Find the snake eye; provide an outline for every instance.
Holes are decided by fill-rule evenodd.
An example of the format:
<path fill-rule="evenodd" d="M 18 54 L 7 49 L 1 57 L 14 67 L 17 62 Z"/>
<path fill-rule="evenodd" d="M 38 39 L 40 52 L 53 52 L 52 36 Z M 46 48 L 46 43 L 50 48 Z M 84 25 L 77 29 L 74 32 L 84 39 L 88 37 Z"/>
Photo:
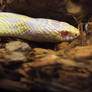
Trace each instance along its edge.
<path fill-rule="evenodd" d="M 61 35 L 62 37 L 66 37 L 69 33 L 70 32 L 65 31 L 61 31 Z"/>

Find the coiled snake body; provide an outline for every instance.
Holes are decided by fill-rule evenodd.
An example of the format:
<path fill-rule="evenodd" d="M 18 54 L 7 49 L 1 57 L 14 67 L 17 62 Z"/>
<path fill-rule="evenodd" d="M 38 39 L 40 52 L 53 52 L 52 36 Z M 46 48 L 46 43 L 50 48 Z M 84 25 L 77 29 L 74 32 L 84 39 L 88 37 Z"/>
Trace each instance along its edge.
<path fill-rule="evenodd" d="M 26 16 L 14 13 L 2 12 L 0 12 L 0 36 L 5 36 L 16 37 L 29 40 L 31 41 L 42 42 L 59 42 L 65 40 L 71 40 L 79 36 L 80 34 L 79 30 L 71 25 L 65 22 L 62 22 L 50 19 L 38 18 L 33 18 Z"/>

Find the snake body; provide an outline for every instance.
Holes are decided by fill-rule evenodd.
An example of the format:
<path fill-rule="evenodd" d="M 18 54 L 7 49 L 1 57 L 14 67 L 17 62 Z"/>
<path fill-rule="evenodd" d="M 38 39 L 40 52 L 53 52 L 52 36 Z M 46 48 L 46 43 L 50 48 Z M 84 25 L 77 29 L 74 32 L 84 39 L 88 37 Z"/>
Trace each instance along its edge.
<path fill-rule="evenodd" d="M 71 40 L 79 36 L 80 34 L 79 30 L 73 26 L 65 22 L 62 22 L 50 19 L 38 18 L 33 18 L 26 16 L 14 13 L 4 12 L 0 12 L 0 36 L 5 36 L 5 37 L 7 36 L 12 37 L 16 37 L 29 40 L 31 41 L 42 42 L 59 42 L 65 40 Z"/>

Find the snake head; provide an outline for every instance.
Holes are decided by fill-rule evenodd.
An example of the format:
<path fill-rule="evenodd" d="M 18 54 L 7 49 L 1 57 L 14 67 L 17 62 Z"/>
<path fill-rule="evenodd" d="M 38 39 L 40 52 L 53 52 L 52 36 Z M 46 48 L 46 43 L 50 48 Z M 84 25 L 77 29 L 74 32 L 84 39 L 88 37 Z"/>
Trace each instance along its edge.
<path fill-rule="evenodd" d="M 71 40 L 76 38 L 80 35 L 80 31 L 78 29 L 71 25 L 67 23 L 63 22 L 61 23 L 62 29 L 60 32 L 60 33 L 62 40 Z"/>

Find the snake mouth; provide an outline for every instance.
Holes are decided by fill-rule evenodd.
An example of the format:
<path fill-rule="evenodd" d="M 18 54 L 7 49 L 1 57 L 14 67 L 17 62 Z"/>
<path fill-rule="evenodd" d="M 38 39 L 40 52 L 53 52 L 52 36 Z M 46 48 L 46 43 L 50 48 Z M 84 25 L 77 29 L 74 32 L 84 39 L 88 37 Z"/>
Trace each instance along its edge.
<path fill-rule="evenodd" d="M 71 40 L 78 37 L 80 35 L 77 33 L 72 33 L 68 31 L 64 30 L 60 32 L 60 34 L 64 41 L 65 40 Z"/>

